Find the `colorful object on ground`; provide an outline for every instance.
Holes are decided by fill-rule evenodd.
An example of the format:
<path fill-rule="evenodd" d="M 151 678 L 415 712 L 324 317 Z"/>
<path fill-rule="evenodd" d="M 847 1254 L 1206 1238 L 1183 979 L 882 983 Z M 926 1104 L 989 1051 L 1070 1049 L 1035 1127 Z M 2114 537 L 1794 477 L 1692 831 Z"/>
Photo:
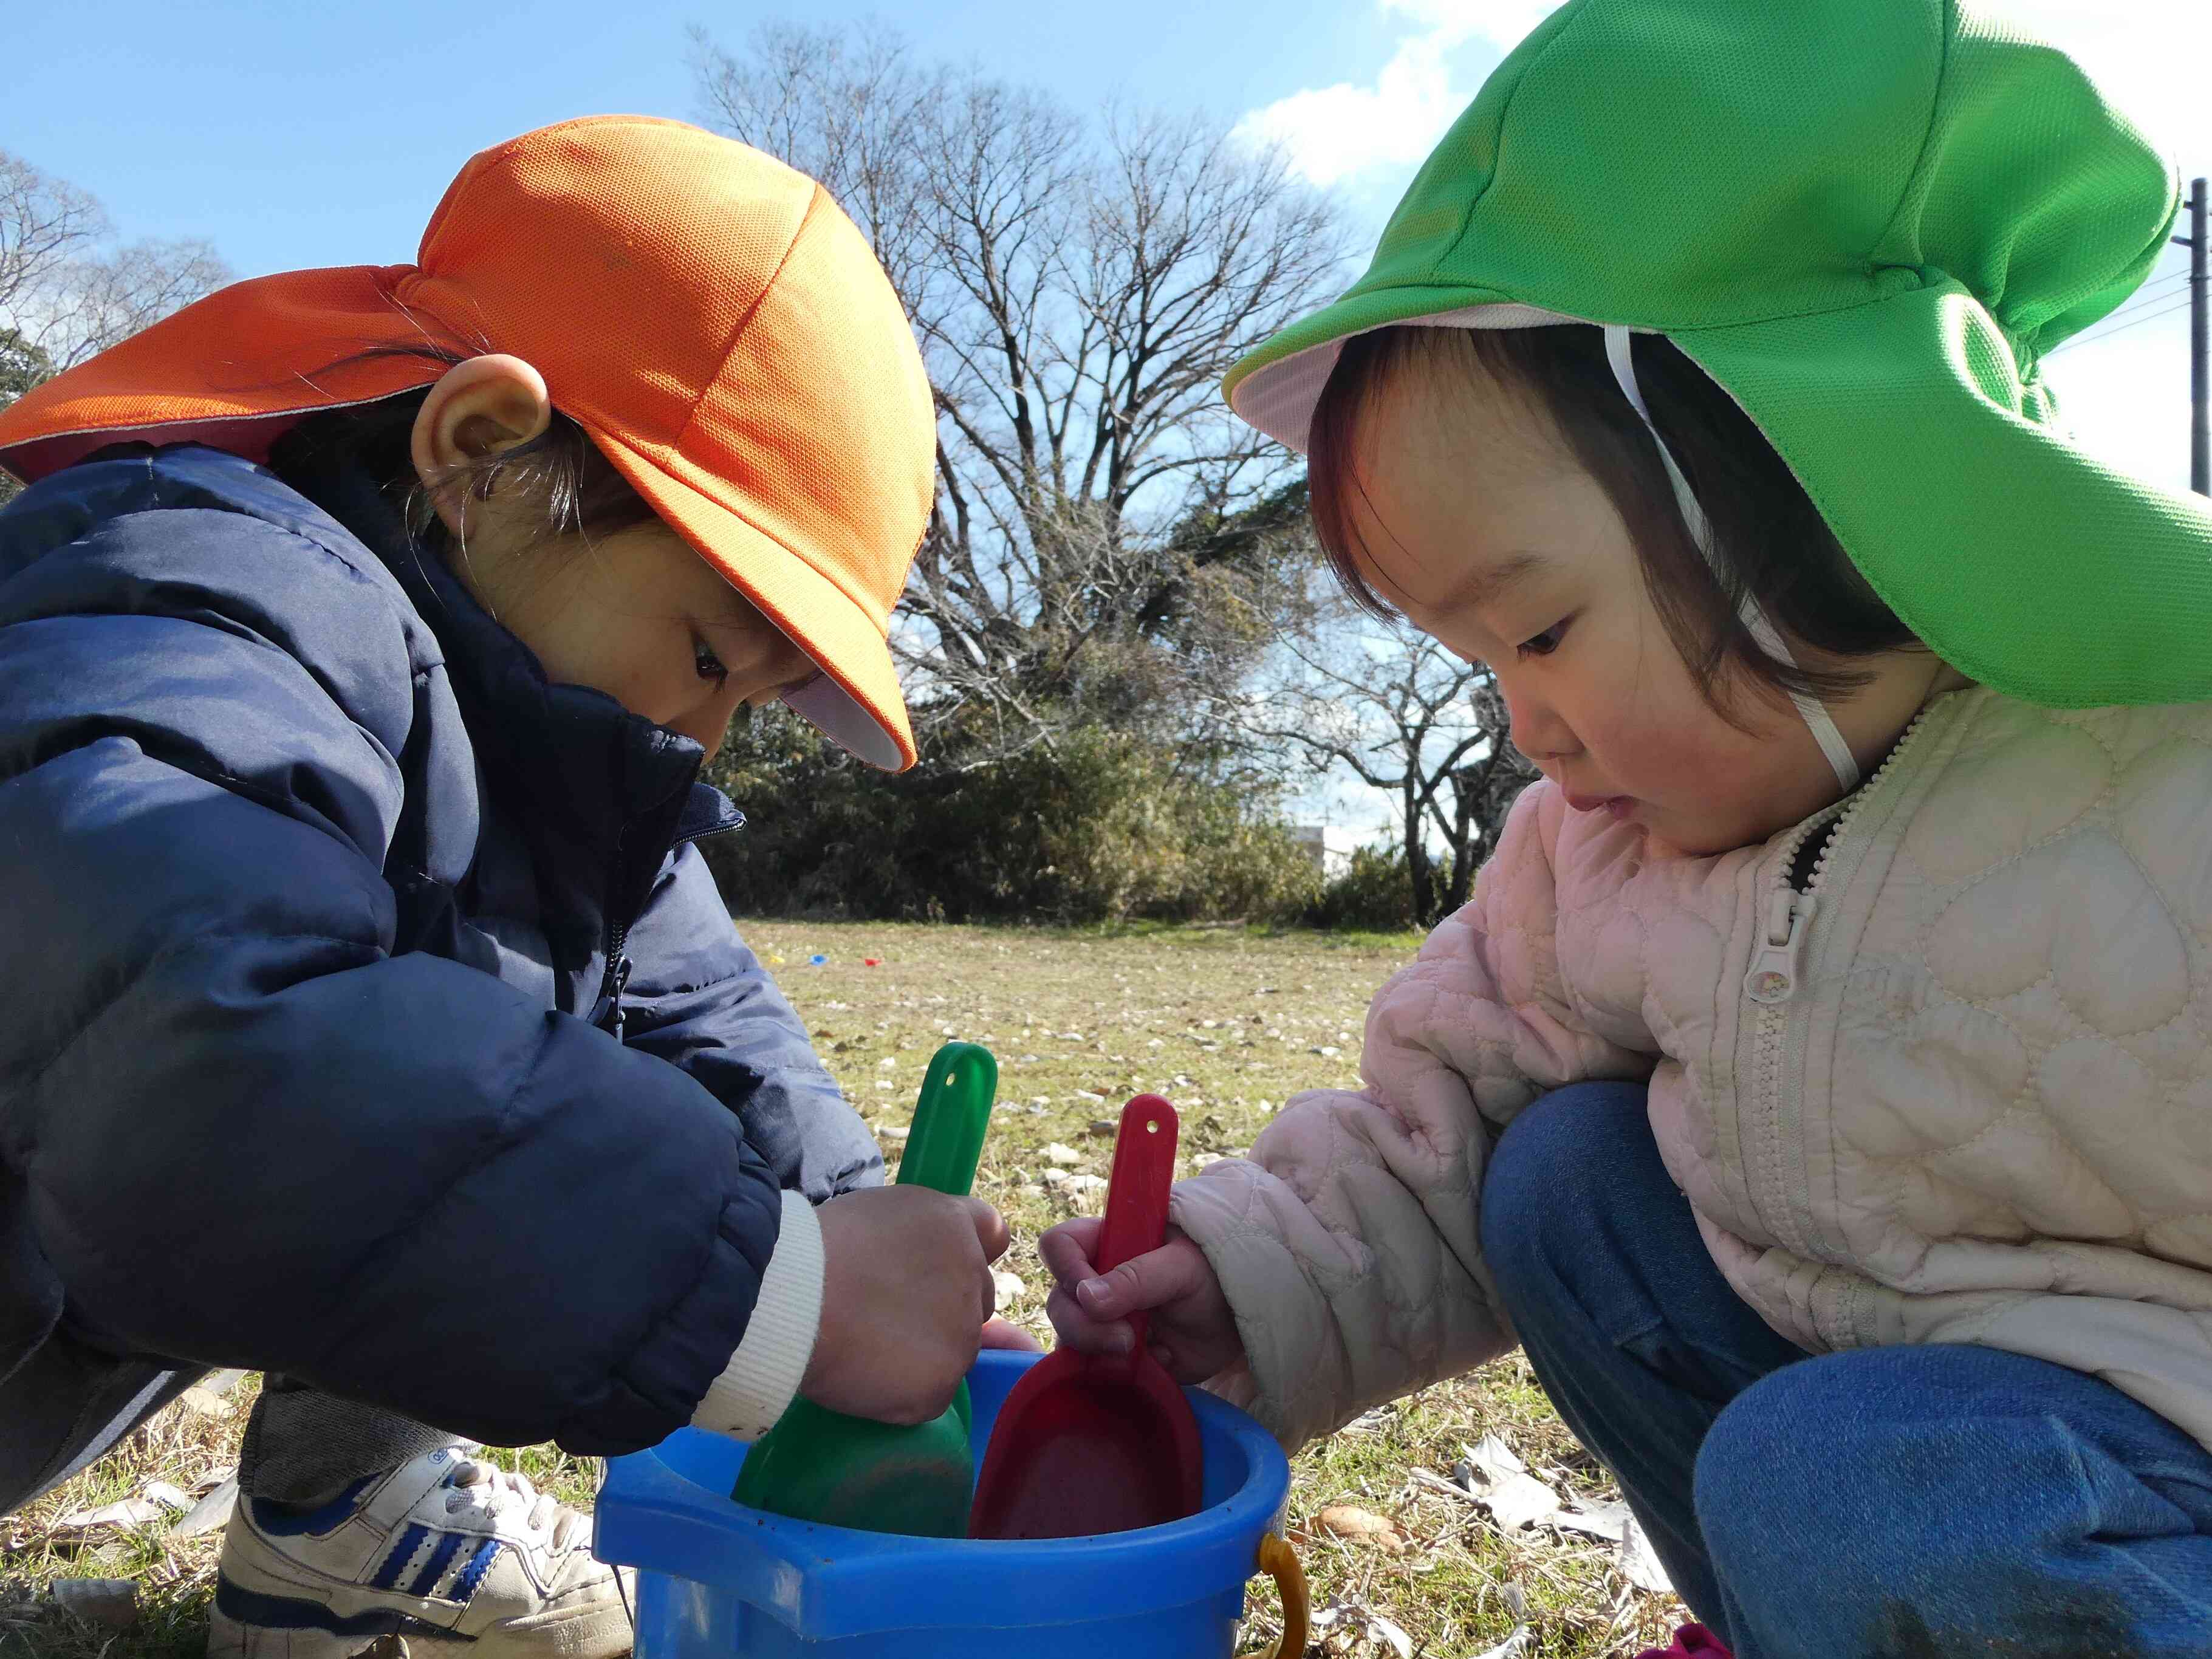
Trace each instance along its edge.
<path fill-rule="evenodd" d="M 829 960 L 827 955 L 817 953 L 810 957 L 808 960 L 808 965 L 817 967 L 826 965 Z"/>
<path fill-rule="evenodd" d="M 880 966 L 882 959 L 876 957 L 864 958 L 864 966 L 872 968 Z"/>
<path fill-rule="evenodd" d="M 1202 1463 L 1199 1431 L 1189 1401 L 1150 1352 L 1142 1315 L 1132 1319 L 1136 1340 L 1127 1355 L 1086 1354 L 1061 1346 L 1029 1372 L 1006 1402 L 985 1455 L 968 1530 L 977 1539 L 1044 1539 L 1105 1534 L 1164 1524 L 1195 1514 L 1201 1501 Z M 1095 1264 L 1100 1274 L 1161 1246 L 1164 1239 L 1180 1122 L 1171 1104 L 1157 1095 L 1139 1095 L 1121 1113 Z"/>
<path fill-rule="evenodd" d="M 1648 1649 L 1642 1651 L 1638 1659 L 1733 1659 L 1731 1653 L 1705 1626 L 1691 1623 L 1678 1628 L 1673 1643 L 1666 1649 Z"/>
<path fill-rule="evenodd" d="M 927 1424 L 897 1425 L 846 1416 L 799 1398 L 748 1454 L 731 1497 L 753 1510 L 831 1525 L 916 1536 L 958 1537 L 964 1532 L 975 1474 L 969 1433 L 972 1408 L 964 1379 L 951 1407 Z M 994 1058 L 980 1045 L 948 1042 L 933 1055 L 922 1085 L 896 1181 L 963 1196 L 972 1188 L 995 1096 L 997 1072 Z"/>
<path fill-rule="evenodd" d="M 1210 1395 L 1193 1396 L 1206 1465 L 1205 1509 L 1168 1527 L 1106 1539 L 981 1544 L 966 1540 L 826 1533 L 806 1522 L 736 1508 L 725 1498 L 746 1449 L 725 1437 L 685 1428 L 649 1450 L 612 1459 L 594 1511 L 594 1549 L 604 1560 L 635 1567 L 636 1653 L 651 1659 L 1025 1659 L 1081 1654 L 1090 1659 L 1232 1659 L 1247 1583 L 1256 1571 L 1273 1577 L 1282 1595 L 1285 1633 L 1270 1655 L 1297 1659 L 1307 1650 L 1307 1591 L 1293 1552 L 1272 1529 L 1279 1525 L 1290 1484 L 1289 1463 L 1272 1435 L 1250 1417 Z M 970 1372 L 975 1411 L 971 1441 L 980 1452 L 1014 1382 L 1041 1360 L 1030 1353 L 986 1349 Z"/>

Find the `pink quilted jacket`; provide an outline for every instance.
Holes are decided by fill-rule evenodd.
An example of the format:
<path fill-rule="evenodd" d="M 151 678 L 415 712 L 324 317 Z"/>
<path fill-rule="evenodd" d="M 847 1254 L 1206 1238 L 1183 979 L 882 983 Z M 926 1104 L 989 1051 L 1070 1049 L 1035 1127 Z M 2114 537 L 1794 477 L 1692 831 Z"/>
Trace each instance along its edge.
<path fill-rule="evenodd" d="M 1175 1218 L 1206 1251 L 1237 1314 L 1249 1365 L 1215 1383 L 1296 1446 L 1375 1404 L 1491 1358 L 1510 1345 L 1476 1243 L 1484 1161 L 1500 1128 L 1540 1093 L 1578 1079 L 1647 1079 L 1656 1141 L 1730 1285 L 1778 1331 L 1814 1351 L 1931 1340 L 1982 1343 L 2098 1374 L 2212 1445 L 2212 706 L 2051 712 L 1972 689 L 1931 702 L 1879 774 L 1851 798 L 1763 845 L 1714 858 L 1649 860 L 1634 827 L 1570 811 L 1548 783 L 1523 795 L 1469 905 L 1439 927 L 1370 1010 L 1360 1092 L 1312 1091 L 1290 1101 L 1245 1159 L 1217 1164 L 1176 1188 Z M 1790 878 L 1802 848 L 1830 837 L 1802 891 Z"/>

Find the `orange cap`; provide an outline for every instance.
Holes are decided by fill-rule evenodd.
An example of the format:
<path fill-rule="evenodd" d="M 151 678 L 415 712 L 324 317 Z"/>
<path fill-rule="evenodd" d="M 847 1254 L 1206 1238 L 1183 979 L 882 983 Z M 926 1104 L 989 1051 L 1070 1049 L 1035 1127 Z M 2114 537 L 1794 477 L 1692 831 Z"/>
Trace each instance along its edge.
<path fill-rule="evenodd" d="M 555 406 L 578 422 L 649 505 L 824 671 L 786 702 L 842 745 L 880 769 L 902 769 L 915 752 L 887 640 L 888 623 L 933 507 L 935 439 L 933 399 L 909 324 L 866 240 L 820 185 L 758 151 L 678 121 L 602 116 L 555 125 L 479 153 L 461 170 L 429 222 L 415 265 L 340 268 L 273 275 L 228 287 L 27 394 L 0 414 L 0 463 L 29 483 L 124 436 L 206 442 L 257 459 L 301 415 L 383 398 L 439 378 L 441 363 L 403 356 L 346 362 L 368 349 L 422 344 L 519 356 L 543 373 Z"/>

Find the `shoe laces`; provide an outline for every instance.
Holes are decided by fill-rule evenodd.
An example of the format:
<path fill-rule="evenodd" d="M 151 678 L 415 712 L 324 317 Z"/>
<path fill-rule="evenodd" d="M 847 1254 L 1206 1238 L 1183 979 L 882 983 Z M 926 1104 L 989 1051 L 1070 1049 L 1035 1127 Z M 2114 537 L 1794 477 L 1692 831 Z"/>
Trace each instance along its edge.
<path fill-rule="evenodd" d="M 476 1459 L 461 1459 L 444 1483 L 448 1488 L 445 1506 L 447 1515 L 457 1515 L 472 1508 L 484 1510 L 496 1520 L 519 1516 L 520 1527 L 532 1534 L 543 1534 L 554 1528 L 563 1514 L 560 1505 L 550 1495 L 538 1493 L 528 1478 Z"/>

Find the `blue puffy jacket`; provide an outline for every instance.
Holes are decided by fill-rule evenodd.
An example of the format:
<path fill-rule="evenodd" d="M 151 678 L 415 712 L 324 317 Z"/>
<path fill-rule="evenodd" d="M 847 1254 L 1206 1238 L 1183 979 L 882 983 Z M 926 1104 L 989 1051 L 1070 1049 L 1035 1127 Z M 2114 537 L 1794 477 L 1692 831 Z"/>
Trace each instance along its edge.
<path fill-rule="evenodd" d="M 738 1346 L 777 1237 L 782 1187 L 820 1199 L 882 1179 L 875 1143 L 811 1053 L 802 1026 L 737 934 L 691 841 L 741 821 L 697 776 L 702 750 L 590 690 L 549 684 L 531 653 L 481 610 L 358 472 L 290 479 L 208 447 L 130 445 L 52 476 L 0 512 L 0 1462 L 32 1469 L 148 1361 L 276 1370 L 480 1439 L 611 1454 L 652 1443 L 684 1422 Z"/>

